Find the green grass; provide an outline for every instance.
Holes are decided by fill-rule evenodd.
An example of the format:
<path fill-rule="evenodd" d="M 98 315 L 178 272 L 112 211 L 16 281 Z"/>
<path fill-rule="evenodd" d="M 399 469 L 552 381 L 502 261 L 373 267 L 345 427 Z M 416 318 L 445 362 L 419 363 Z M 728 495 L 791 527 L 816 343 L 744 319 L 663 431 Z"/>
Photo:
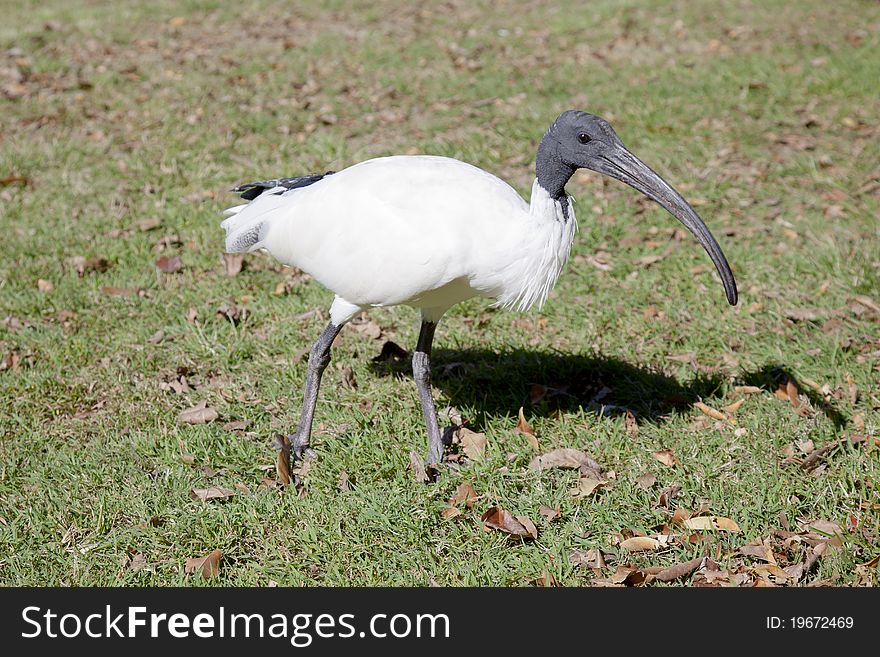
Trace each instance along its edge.
<path fill-rule="evenodd" d="M 868 583 L 875 570 L 857 567 L 878 555 L 877 445 L 831 452 L 816 473 L 783 463 L 785 446 L 810 438 L 817 447 L 852 434 L 878 435 L 878 313 L 853 301 L 860 294 L 880 303 L 877 75 L 880 63 L 880 6 L 875 2 L 616 2 L 446 3 L 420 7 L 384 1 L 303 4 L 258 2 L 5 3 L 0 32 L 0 177 L 23 175 L 29 183 L 0 187 L 0 357 L 17 364 L 0 371 L 0 582 L 9 585 L 165 585 L 201 582 L 184 573 L 185 560 L 220 547 L 225 557 L 217 583 L 232 585 L 526 585 L 546 571 L 565 585 L 588 585 L 599 573 L 569 564 L 571 551 L 597 548 L 634 565 L 670 565 L 709 552 L 723 568 L 738 562 L 737 548 L 802 519 L 825 519 L 843 527 L 843 548 L 829 552 L 800 582 Z M 334 364 L 325 375 L 313 443 L 319 455 L 306 477 L 305 496 L 258 487 L 273 471 L 272 436 L 296 426 L 305 364 L 294 357 L 315 339 L 325 320 L 297 315 L 329 306 L 331 294 L 261 255 L 248 256 L 241 274 L 225 276 L 218 212 L 234 200 L 225 190 L 247 180 L 340 168 L 371 156 L 412 151 L 455 156 L 495 172 L 527 195 L 537 140 L 558 112 L 575 106 L 608 117 L 629 147 L 695 201 L 736 270 L 742 301 L 730 309 L 705 255 L 689 236 L 677 240 L 672 219 L 622 185 L 580 173 L 570 183 L 581 225 L 572 259 L 542 313 L 489 312 L 484 300 L 454 307 L 437 331 L 434 388 L 439 407 L 452 406 L 490 441 L 485 458 L 446 471 L 435 485 L 418 484 L 407 467 L 411 450 L 426 451 L 423 423 L 413 381 L 371 361 L 383 344 L 347 327 L 337 344 L 333 362 L 353 368 L 358 388 L 346 389 Z M 702 501 L 743 528 L 741 534 L 712 533 L 704 544 L 628 556 L 613 544 L 615 534 L 656 531 L 678 506 L 695 510 Z M 587 501 L 572 501 L 573 471 L 529 471 L 533 451 L 514 429 L 522 405 L 545 450 L 562 446 L 586 449 L 616 478 Z M 697 398 L 716 408 L 739 399 L 735 385 L 773 386 L 773 367 L 829 387 L 827 397 L 802 384 L 805 417 L 767 391 L 748 397 L 731 424 L 698 425 Z M 484 529 L 479 515 L 494 504 L 534 519 L 541 534 L 525 543 Z M 419 327 L 415 310 L 394 307 L 370 313 L 386 338 L 412 348 Z M 588 402 L 605 386 L 605 401 L 637 411 L 639 432 L 630 436 L 621 416 L 596 414 Z M 461 482 L 471 482 L 481 499 L 456 519 L 439 516 Z M 220 421 L 194 428 L 177 424 L 178 413 L 203 399 L 219 411 Z M 180 274 L 156 275 L 157 243 L 166 238 L 185 265 Z M 239 484 L 251 489 L 224 501 L 195 502 L 189 489 Z M 110 268 L 78 275 L 69 258 L 106 258 Z M 568 389 L 567 394 L 530 404 L 532 384 Z M 238 326 L 215 312 L 228 303 L 248 308 Z M 682 487 L 669 510 L 655 507 L 660 488 Z M 667 468 L 650 455 L 673 448 L 680 465 Z M 786 311 L 817 308 L 817 320 L 793 322 Z M 561 519 L 542 523 L 539 506 L 561 507 Z M 108 296 L 104 287 L 140 288 L 139 296 Z M 166 385 L 184 375 L 191 390 L 177 394 Z M 244 434 L 222 429 L 229 420 L 248 420 Z M 658 480 L 649 491 L 634 483 L 646 471 Z M 158 218 L 161 228 L 142 232 L 135 222 Z M 648 268 L 637 260 L 652 253 L 666 257 Z M 283 280 L 293 281 L 289 295 L 273 293 Z M 589 263 L 596 255 L 611 265 L 607 272 Z M 147 568 L 132 569 L 132 556 L 143 555 Z M 351 479 L 348 491 L 338 489 L 342 471 Z"/>

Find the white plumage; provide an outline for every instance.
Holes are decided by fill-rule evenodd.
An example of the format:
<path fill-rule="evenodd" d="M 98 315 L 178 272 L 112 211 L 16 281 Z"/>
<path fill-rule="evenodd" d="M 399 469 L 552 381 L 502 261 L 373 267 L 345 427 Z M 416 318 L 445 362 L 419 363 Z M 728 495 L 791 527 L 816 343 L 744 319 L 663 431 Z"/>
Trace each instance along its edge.
<path fill-rule="evenodd" d="M 227 252 L 265 250 L 283 263 L 304 270 L 337 295 L 330 317 L 339 325 L 368 307 L 404 304 L 419 308 L 426 320 L 435 322 L 453 305 L 474 296 L 494 298 L 502 305 L 525 309 L 544 303 L 569 254 L 576 226 L 570 200 L 566 219 L 562 213 L 562 200 L 555 200 L 535 181 L 530 205 L 508 184 L 484 170 L 451 158 L 428 156 L 396 156 L 367 160 L 304 187 L 278 193 L 265 192 L 250 203 L 226 210 L 231 216 L 224 221 Z"/>

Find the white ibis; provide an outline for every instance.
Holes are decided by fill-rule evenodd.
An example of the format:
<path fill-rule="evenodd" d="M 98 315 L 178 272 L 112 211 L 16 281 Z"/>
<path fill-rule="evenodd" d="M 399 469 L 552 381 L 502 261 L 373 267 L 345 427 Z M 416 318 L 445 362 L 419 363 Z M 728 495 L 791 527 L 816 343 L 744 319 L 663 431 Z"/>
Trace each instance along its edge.
<path fill-rule="evenodd" d="M 250 202 L 225 211 L 226 249 L 229 253 L 265 250 L 286 265 L 298 267 L 335 293 L 327 326 L 311 349 L 301 417 L 297 431 L 290 439 L 295 460 L 307 453 L 321 375 L 329 362 L 331 345 L 344 324 L 365 309 L 403 304 L 418 308 L 421 314 L 421 329 L 411 363 L 426 423 L 429 443 L 428 464 L 437 464 L 442 458 L 442 440 L 430 387 L 430 356 L 436 325 L 450 307 L 473 296 L 493 299 L 498 306 L 524 310 L 544 304 L 568 257 L 576 228 L 573 204 L 564 187 L 578 167 L 589 169 L 622 181 L 660 204 L 692 232 L 717 267 L 729 304 L 737 304 L 737 285 L 721 248 L 693 208 L 669 184 L 627 149 L 606 120 L 574 109 L 561 114 L 543 136 L 537 151 L 536 174 L 529 204 L 509 185 L 491 173 L 453 158 L 429 156 L 393 156 L 367 160 L 338 172 L 251 183 L 232 190 Z"/>

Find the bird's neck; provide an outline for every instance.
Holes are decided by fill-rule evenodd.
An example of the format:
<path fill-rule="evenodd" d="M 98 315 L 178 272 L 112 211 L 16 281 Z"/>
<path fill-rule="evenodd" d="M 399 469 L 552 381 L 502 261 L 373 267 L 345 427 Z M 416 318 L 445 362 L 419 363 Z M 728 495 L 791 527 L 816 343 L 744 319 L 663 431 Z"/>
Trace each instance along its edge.
<path fill-rule="evenodd" d="M 533 185 L 529 211 L 529 220 L 519 223 L 520 231 L 516 236 L 516 246 L 504 252 L 508 263 L 504 270 L 502 289 L 496 297 L 501 305 L 525 310 L 533 306 L 540 306 L 545 302 L 559 275 L 568 257 L 577 226 L 571 199 L 563 193 L 562 198 L 552 198 L 537 178 Z"/>
<path fill-rule="evenodd" d="M 539 184 L 548 194 L 552 199 L 559 200 L 565 197 L 565 186 L 575 171 L 574 167 L 564 162 L 559 155 L 559 144 L 553 135 L 551 129 L 540 142 L 536 158 L 536 177 Z"/>

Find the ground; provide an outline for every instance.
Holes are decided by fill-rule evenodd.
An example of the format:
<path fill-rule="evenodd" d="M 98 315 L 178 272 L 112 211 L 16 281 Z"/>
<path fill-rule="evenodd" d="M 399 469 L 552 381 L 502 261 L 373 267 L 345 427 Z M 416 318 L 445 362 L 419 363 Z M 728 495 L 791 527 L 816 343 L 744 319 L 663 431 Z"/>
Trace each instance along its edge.
<path fill-rule="evenodd" d="M 515 2 L 239 2 L 72 3 L 7 2 L 0 37 L 0 226 L 5 240 L 0 268 L 0 582 L 9 585 L 616 585 L 649 584 L 796 585 L 877 583 L 880 322 L 880 133 L 876 89 L 880 60 L 880 3 L 865 0 L 698 3 L 679 1 Z M 427 451 L 422 415 L 405 359 L 374 362 L 387 341 L 412 349 L 419 319 L 411 308 L 379 309 L 342 332 L 324 381 L 313 442 L 318 455 L 298 487 L 277 485 L 275 436 L 296 426 L 306 365 L 302 356 L 324 325 L 331 295 L 314 281 L 261 255 L 223 261 L 219 212 L 236 200 L 226 190 L 245 181 L 334 170 L 378 154 L 427 153 L 454 156 L 494 172 L 528 195 L 536 145 L 552 118 L 573 107 L 609 118 L 624 142 L 691 200 L 720 241 L 739 279 L 740 304 L 729 308 L 706 254 L 665 212 L 620 183 L 580 172 L 569 184 L 581 226 L 571 259 L 544 310 L 521 314 L 491 310 L 483 300 L 453 308 L 437 330 L 433 389 L 445 426 L 458 421 L 487 440 L 462 430 L 437 483 L 418 482 L 409 455 Z M 588 452 L 602 470 L 530 469 L 534 456 L 564 447 Z M 503 513 L 529 517 L 522 537 L 493 528 Z M 187 560 L 222 552 L 214 578 L 202 578 Z M 206 409 L 189 425 L 179 415 L 202 401 Z M 538 440 L 516 431 L 520 407 Z M 452 497 L 464 483 L 475 489 L 470 504 Z M 659 570 L 687 562 L 681 573 L 660 577 Z M 197 499 L 212 486 L 217 499 Z"/>

